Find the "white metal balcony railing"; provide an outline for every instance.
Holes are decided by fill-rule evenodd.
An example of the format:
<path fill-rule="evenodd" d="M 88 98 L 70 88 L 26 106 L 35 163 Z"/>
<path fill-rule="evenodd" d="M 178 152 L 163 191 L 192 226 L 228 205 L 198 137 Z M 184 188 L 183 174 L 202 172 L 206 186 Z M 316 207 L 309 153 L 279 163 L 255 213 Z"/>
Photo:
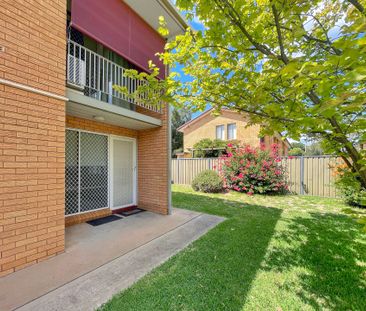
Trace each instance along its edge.
<path fill-rule="evenodd" d="M 135 110 L 135 105 L 139 106 L 152 111 L 161 113 L 161 103 L 154 105 L 147 105 L 131 97 L 114 90 L 113 85 L 126 86 L 130 95 L 141 85 L 145 82 L 126 76 L 124 67 L 118 65 L 104 57 L 90 50 L 71 40 L 68 40 L 67 53 L 67 79 L 68 83 L 83 91 L 84 95 L 95 98 L 108 103 L 133 110 Z M 145 98 L 146 94 L 141 94 L 141 99 Z"/>

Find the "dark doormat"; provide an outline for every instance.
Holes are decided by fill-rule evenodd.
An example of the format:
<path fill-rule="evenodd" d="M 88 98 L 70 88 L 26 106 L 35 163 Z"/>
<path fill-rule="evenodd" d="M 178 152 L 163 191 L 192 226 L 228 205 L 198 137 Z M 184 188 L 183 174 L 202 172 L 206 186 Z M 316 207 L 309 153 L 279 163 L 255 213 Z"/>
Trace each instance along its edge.
<path fill-rule="evenodd" d="M 115 215 L 111 215 L 101 218 L 89 221 L 87 221 L 88 224 L 93 226 L 97 226 L 112 222 L 114 221 L 124 219 L 121 217 L 119 217 Z"/>
<path fill-rule="evenodd" d="M 115 213 L 126 217 L 140 213 L 146 211 L 144 210 L 139 208 L 135 208 L 130 210 L 124 211 L 122 211 Z"/>

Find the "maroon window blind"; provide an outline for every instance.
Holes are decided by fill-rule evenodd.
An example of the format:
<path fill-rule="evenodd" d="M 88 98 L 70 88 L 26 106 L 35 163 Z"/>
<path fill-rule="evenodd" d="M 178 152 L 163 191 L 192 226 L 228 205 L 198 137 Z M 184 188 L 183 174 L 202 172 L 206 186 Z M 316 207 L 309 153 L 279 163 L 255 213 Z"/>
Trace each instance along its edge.
<path fill-rule="evenodd" d="M 163 63 L 154 55 L 158 52 L 163 52 L 165 42 L 163 38 L 153 29 L 138 15 L 128 6 L 122 0 L 72 0 L 71 17 L 72 26 L 124 57 L 128 60 L 144 70 L 148 71 L 148 61 L 151 60 L 160 68 L 160 77 L 164 79 L 165 73 L 165 69 Z"/>

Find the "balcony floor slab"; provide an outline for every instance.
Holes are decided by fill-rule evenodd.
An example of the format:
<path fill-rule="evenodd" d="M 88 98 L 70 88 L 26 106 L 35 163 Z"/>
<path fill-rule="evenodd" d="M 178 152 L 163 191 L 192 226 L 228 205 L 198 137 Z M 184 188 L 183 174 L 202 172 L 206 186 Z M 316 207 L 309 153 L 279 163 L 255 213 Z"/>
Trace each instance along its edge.
<path fill-rule="evenodd" d="M 68 115 L 95 121 L 98 118 L 103 120 L 101 122 L 136 130 L 144 130 L 158 127 L 162 125 L 162 120 L 131 110 L 101 101 L 84 95 L 82 92 L 67 88 L 67 97 L 69 100 L 66 105 L 66 114 Z"/>

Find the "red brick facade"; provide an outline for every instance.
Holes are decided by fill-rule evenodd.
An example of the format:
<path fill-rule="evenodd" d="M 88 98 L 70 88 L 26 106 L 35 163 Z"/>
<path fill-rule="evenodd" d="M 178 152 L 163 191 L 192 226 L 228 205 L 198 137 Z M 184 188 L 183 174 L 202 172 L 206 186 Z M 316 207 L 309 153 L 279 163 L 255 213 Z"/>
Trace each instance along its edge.
<path fill-rule="evenodd" d="M 170 182 L 169 170 L 168 168 L 170 159 L 169 142 L 169 108 L 164 106 L 162 115 L 160 115 L 162 122 L 162 126 L 154 129 L 141 131 L 138 132 L 138 206 L 142 208 L 163 214 L 168 214 L 169 210 Z"/>
<path fill-rule="evenodd" d="M 168 175 L 169 151 L 169 135 L 168 109 L 164 109 L 162 114 L 154 113 L 139 109 L 137 111 L 162 120 L 163 126 L 150 130 L 138 131 L 65 115 L 66 111 L 65 97 L 66 89 L 66 0 L 16 1 L 0 1 L 0 45 L 6 49 L 0 53 L 0 227 L 0 277 L 65 251 L 65 132 L 66 128 L 74 128 L 96 132 L 131 137 L 137 139 L 138 187 L 138 205 L 142 208 L 164 214 L 168 214 L 170 180 Z M 70 225 L 110 214 L 110 210 L 106 209 L 81 215 L 67 217 L 66 225 Z"/>
<path fill-rule="evenodd" d="M 163 122 L 162 126 L 154 129 L 137 131 L 94 121 L 67 116 L 66 121 L 66 127 L 80 129 L 100 133 L 129 137 L 137 139 L 137 146 L 138 186 L 137 190 L 138 194 L 138 206 L 144 209 L 164 214 L 168 214 L 169 195 L 169 190 L 168 164 L 169 160 L 168 143 L 168 109 L 164 108 L 162 114 L 148 113 L 152 116 L 160 118 Z M 140 108 L 139 112 L 144 112 Z"/>
<path fill-rule="evenodd" d="M 64 172 L 65 102 L 61 100 L 12 87 L 0 83 L 0 247 L 0 276 L 5 275 L 64 251 Z M 6 1 L 0 2 L 0 45 L 4 47 L 4 52 L 0 52 L 0 78 L 61 96 L 65 95 L 65 45 L 66 1 Z"/>

